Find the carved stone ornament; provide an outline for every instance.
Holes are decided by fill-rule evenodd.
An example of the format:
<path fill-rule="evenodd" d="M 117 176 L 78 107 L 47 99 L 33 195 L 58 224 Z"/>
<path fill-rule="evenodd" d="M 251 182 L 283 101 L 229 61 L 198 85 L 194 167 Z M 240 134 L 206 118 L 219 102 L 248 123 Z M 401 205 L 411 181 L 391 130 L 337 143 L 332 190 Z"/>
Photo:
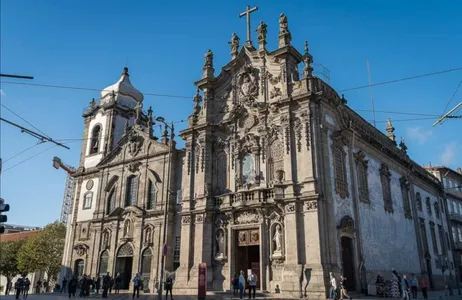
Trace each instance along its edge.
<path fill-rule="evenodd" d="M 306 202 L 306 211 L 316 211 L 318 208 L 318 201 L 316 200 L 311 200 Z"/>
<path fill-rule="evenodd" d="M 130 172 L 134 173 L 138 171 L 139 171 L 139 167 L 143 164 L 140 162 L 133 162 L 129 163 L 127 167 Z"/>
<path fill-rule="evenodd" d="M 195 220 L 196 223 L 203 223 L 204 219 L 202 214 L 198 215 L 196 215 Z"/>
<path fill-rule="evenodd" d="M 256 77 L 254 73 L 254 68 L 250 65 L 246 65 L 243 72 L 239 75 L 238 83 L 239 87 L 239 96 L 240 102 L 246 104 L 244 105 L 252 106 L 255 100 L 258 95 L 258 82 Z"/>
<path fill-rule="evenodd" d="M 183 216 L 182 219 L 182 224 L 190 224 L 191 220 L 191 216 Z"/>
<path fill-rule="evenodd" d="M 295 203 L 290 203 L 286 205 L 285 208 L 286 213 L 294 213 L 295 211 Z"/>
<path fill-rule="evenodd" d="M 133 157 L 134 157 L 138 154 L 141 149 L 141 147 L 142 143 L 141 138 L 135 131 L 131 131 L 128 138 L 128 143 L 127 145 L 128 149 L 128 153 Z"/>
<path fill-rule="evenodd" d="M 236 217 L 236 223 L 239 224 L 243 224 L 258 223 L 260 220 L 260 215 L 257 213 L 243 212 Z"/>
<path fill-rule="evenodd" d="M 88 246 L 81 244 L 74 246 L 74 250 L 75 250 L 77 255 L 81 257 L 85 255 L 87 251 L 88 247 Z"/>
<path fill-rule="evenodd" d="M 94 185 L 94 181 L 90 179 L 91 180 L 87 181 L 86 185 L 86 189 L 89 190 L 91 190 Z"/>
<path fill-rule="evenodd" d="M 337 227 L 339 234 L 349 234 L 351 235 L 355 233 L 355 224 L 353 219 L 349 216 L 344 216 Z"/>

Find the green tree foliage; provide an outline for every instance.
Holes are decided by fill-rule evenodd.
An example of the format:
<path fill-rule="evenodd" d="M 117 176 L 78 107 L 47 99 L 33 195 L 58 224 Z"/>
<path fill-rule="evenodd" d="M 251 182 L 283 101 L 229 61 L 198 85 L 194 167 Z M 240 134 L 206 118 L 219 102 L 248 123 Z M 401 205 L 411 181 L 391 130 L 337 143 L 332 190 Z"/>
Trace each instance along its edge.
<path fill-rule="evenodd" d="M 0 242 L 0 274 L 6 277 L 8 282 L 12 280 L 13 277 L 20 273 L 19 271 L 18 264 L 17 255 L 24 242 L 23 240 L 14 240 L 12 241 Z"/>
<path fill-rule="evenodd" d="M 24 245 L 20 250 L 18 254 L 18 262 L 19 270 L 23 273 L 27 273 L 39 270 L 45 271 L 48 275 L 48 279 L 56 280 L 61 267 L 65 241 L 66 226 L 57 221 L 56 222 L 49 224 L 34 237 L 28 239 Z"/>

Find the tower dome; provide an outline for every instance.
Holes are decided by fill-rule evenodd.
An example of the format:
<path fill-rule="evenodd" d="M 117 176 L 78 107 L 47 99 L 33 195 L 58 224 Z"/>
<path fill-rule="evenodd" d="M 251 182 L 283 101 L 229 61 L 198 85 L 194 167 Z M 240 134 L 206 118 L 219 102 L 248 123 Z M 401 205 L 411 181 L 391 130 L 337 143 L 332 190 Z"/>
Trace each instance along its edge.
<path fill-rule="evenodd" d="M 144 98 L 142 93 L 134 87 L 130 81 L 127 67 L 125 67 L 123 71 L 119 80 L 115 83 L 105 88 L 101 92 L 101 105 L 109 105 L 115 103 L 119 104 L 121 106 L 133 109 L 135 108 L 138 102 L 142 102 Z"/>

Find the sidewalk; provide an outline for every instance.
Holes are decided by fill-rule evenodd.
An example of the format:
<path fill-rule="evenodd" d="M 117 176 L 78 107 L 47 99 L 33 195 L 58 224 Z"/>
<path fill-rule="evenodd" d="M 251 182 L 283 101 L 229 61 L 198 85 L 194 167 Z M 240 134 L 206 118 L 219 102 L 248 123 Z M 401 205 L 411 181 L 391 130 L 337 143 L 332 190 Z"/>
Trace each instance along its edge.
<path fill-rule="evenodd" d="M 27 300 L 65 300 L 69 299 L 67 294 L 55 293 L 50 293 L 48 294 L 30 294 Z M 458 294 L 456 289 L 453 296 L 445 296 L 445 291 L 433 291 L 428 293 L 428 300 L 462 300 L 462 296 Z M 233 297 L 232 293 L 208 293 L 206 300 L 234 300 L 240 299 L 237 297 Z M 275 294 L 264 293 L 257 293 L 256 299 L 261 299 L 284 300 L 290 298 L 279 297 Z M 131 294 L 127 293 L 123 293 L 119 294 L 112 294 L 106 299 L 121 300 L 125 300 L 132 299 Z M 381 300 L 388 299 L 393 299 L 391 298 L 387 298 L 359 295 L 359 294 L 353 299 Z M 189 295 L 177 295 L 173 297 L 176 300 L 197 300 L 197 296 Z M 157 299 L 157 294 L 140 294 L 140 300 L 153 300 Z M 16 296 L 12 295 L 7 296 L 1 295 L 0 300 L 14 300 Z M 85 299 L 101 299 L 101 295 L 92 294 Z M 316 300 L 313 298 L 297 298 L 299 297 L 290 299 L 303 299 Z M 420 292 L 417 299 L 423 299 Z M 164 295 L 162 299 L 166 299 Z M 24 299 L 21 296 L 20 299 Z M 77 294 L 77 298 L 79 298 Z"/>

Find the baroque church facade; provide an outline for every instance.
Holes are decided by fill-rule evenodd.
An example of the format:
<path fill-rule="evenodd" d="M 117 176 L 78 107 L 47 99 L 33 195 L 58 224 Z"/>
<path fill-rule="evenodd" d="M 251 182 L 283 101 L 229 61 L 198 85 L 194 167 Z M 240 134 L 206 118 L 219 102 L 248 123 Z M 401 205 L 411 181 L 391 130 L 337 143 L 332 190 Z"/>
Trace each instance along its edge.
<path fill-rule="evenodd" d="M 389 276 L 392 270 L 427 275 L 433 287 L 444 286 L 444 262 L 450 274 L 455 275 L 444 195 L 440 182 L 411 159 L 403 141 L 397 146 L 390 121 L 385 135 L 348 107 L 346 99 L 313 73 L 311 56 L 306 41 L 303 55 L 292 44 L 287 17 L 281 13 L 279 21 L 278 49 L 267 50 L 267 25 L 261 22 L 257 30 L 258 38 L 254 47 L 249 35 L 243 47 L 235 33 L 230 42 L 232 60 L 216 75 L 212 50 L 206 53 L 201 79 L 195 83 L 197 90 L 187 128 L 178 134 L 185 142 L 185 149 L 177 149 L 167 130 L 158 138 L 153 135 L 153 111 L 142 112 L 143 96 L 131 83 L 126 68 L 118 82 L 102 91 L 99 101 L 93 101 L 83 115 L 85 121 L 80 166 L 74 174 L 76 187 L 67 235 L 62 275 L 120 273 L 123 278 L 123 288 L 129 288 L 130 279 L 137 271 L 144 277 L 146 291 L 155 292 L 160 275 L 160 260 L 165 252 L 165 270 L 175 276 L 176 293 L 197 293 L 199 263 L 207 263 L 207 290 L 229 290 L 233 274 L 251 269 L 258 277 L 258 289 L 273 292 L 278 285 L 282 292 L 298 296 L 326 296 L 329 271 L 347 276 L 350 290 L 363 291 L 380 275 Z M 429 214 L 416 195 L 424 195 L 431 201 L 430 210 L 438 209 L 438 214 Z M 162 244 L 164 226 L 166 226 L 166 248 Z"/>

